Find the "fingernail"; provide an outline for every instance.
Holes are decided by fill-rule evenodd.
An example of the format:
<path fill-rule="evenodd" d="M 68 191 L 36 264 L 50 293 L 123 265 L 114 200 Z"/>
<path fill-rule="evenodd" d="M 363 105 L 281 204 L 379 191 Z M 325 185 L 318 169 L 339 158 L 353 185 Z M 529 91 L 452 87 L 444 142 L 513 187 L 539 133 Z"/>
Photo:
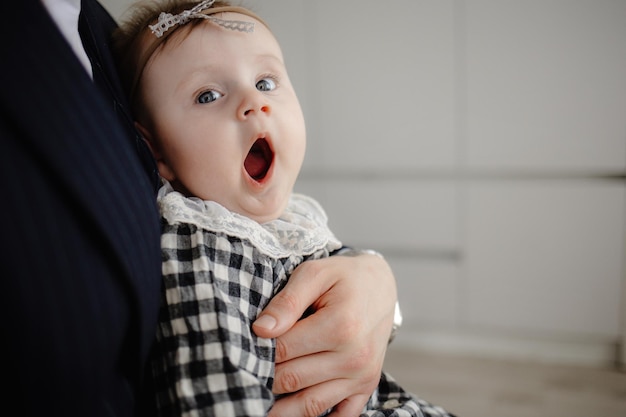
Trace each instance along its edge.
<path fill-rule="evenodd" d="M 270 315 L 267 314 L 260 316 L 254 323 L 255 326 L 269 330 L 271 330 L 275 327 L 277 323 L 275 319 Z"/>

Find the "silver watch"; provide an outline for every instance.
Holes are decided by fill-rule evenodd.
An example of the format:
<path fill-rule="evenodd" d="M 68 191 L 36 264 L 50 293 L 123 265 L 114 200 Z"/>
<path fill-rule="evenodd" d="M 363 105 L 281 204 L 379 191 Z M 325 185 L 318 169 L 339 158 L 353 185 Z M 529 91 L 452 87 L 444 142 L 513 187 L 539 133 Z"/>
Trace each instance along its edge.
<path fill-rule="evenodd" d="M 403 320 L 402 314 L 400 308 L 399 303 L 400 302 L 396 301 L 393 320 L 392 329 L 388 342 L 389 343 L 391 343 L 394 339 L 396 335 L 399 328 L 401 327 Z"/>
<path fill-rule="evenodd" d="M 368 255 L 374 255 L 383 258 L 382 254 L 374 250 L 368 249 L 354 249 L 352 248 L 347 247 L 339 249 L 336 253 L 338 255 L 352 257 L 354 257 L 367 254 Z"/>

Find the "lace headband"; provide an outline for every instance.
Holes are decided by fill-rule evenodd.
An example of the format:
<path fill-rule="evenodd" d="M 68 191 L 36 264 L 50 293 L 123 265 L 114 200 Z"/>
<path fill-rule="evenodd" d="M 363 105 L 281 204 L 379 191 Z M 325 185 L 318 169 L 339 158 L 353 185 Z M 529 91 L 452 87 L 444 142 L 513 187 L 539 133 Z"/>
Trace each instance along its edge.
<path fill-rule="evenodd" d="M 248 33 L 254 31 L 254 23 L 235 20 L 223 20 L 211 15 L 228 12 L 246 15 L 255 19 L 267 26 L 267 24 L 258 16 L 249 10 L 241 7 L 233 6 L 211 7 L 216 0 L 205 0 L 190 9 L 182 12 L 176 15 L 170 13 L 162 12 L 159 17 L 157 22 L 153 25 L 148 26 L 154 36 L 149 36 L 147 40 L 149 44 L 136 62 L 135 69 L 135 74 L 132 80 L 129 91 L 129 101 L 133 103 L 136 90 L 146 65 L 150 58 L 158 47 L 173 33 L 182 26 L 186 24 L 192 19 L 205 19 L 224 28 Z M 145 42 L 147 37 L 138 37 L 137 41 L 143 38 Z"/>
<path fill-rule="evenodd" d="M 200 3 L 191 9 L 185 10 L 177 15 L 173 15 L 170 13 L 162 12 L 159 17 L 158 22 L 154 25 L 148 25 L 152 32 L 158 38 L 162 37 L 164 33 L 173 27 L 179 26 L 188 23 L 190 19 L 195 18 L 207 19 L 225 28 L 245 32 L 252 32 L 254 29 L 254 23 L 241 21 L 222 20 L 200 12 L 210 8 L 214 4 L 215 0 L 205 0 Z"/>

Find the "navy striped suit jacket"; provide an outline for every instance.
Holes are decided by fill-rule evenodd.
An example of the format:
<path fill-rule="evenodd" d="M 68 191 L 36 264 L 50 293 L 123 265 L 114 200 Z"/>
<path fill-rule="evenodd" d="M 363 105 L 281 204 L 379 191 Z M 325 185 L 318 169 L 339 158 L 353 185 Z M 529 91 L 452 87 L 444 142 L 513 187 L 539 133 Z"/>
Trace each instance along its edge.
<path fill-rule="evenodd" d="M 0 304 L 3 362 L 3 404 L 21 416 L 134 416 L 146 357 L 155 333 L 160 281 L 159 220 L 154 198 L 155 168 L 126 114 L 105 42 L 114 22 L 94 0 L 83 0 L 82 35 L 94 67 L 94 85 L 39 0 L 18 0 L 2 5 L 3 22 L 0 26 L 0 131 L 1 225 L 0 272 L 3 298 Z"/>

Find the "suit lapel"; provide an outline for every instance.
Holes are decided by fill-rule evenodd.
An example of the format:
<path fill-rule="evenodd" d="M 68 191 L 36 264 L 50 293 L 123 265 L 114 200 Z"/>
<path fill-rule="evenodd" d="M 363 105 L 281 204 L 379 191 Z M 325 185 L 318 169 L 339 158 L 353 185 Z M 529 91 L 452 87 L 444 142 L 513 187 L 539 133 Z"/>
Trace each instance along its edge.
<path fill-rule="evenodd" d="M 156 192 L 159 186 L 158 171 L 154 160 L 149 149 L 135 128 L 133 120 L 129 112 L 129 106 L 119 80 L 116 74 L 117 69 L 111 51 L 110 36 L 117 25 L 108 13 L 96 0 L 82 0 L 79 22 L 79 31 L 85 49 L 92 64 L 94 80 L 108 101 L 121 121 L 129 136 L 133 138 L 133 142 L 136 152 L 139 156 L 143 166 Z"/>

